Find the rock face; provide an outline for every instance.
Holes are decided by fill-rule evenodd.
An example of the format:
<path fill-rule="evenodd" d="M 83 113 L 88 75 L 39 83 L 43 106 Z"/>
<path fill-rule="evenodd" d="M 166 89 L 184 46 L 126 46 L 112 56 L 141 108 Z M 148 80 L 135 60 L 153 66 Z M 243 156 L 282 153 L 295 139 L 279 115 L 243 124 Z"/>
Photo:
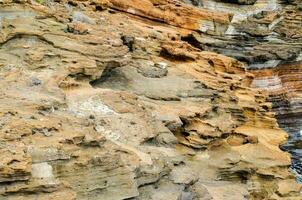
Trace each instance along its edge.
<path fill-rule="evenodd" d="M 300 6 L 302 1 L 290 1 L 258 0 L 252 5 L 239 6 L 240 1 L 225 1 L 221 2 L 212 0 L 203 1 L 202 7 L 214 11 L 227 12 L 232 15 L 230 22 L 226 31 L 219 35 L 190 34 L 182 39 L 201 49 L 213 51 L 236 58 L 241 61 L 246 63 L 249 69 L 258 69 L 270 67 L 274 67 L 281 62 L 289 62 L 301 60 L 302 22 L 302 12 Z"/>
<path fill-rule="evenodd" d="M 202 1 L 147 0 L 49 1 L 35 2 L 0 0 L 0 184 L 0 200 L 49 200 L 53 199 L 106 200 L 138 199 L 145 200 L 199 200 L 212 199 L 219 200 L 262 199 L 301 199 L 300 186 L 289 169 L 291 162 L 289 154 L 280 150 L 279 146 L 287 141 L 287 133 L 279 128 L 270 104 L 267 100 L 267 92 L 250 86 L 256 85 L 265 87 L 261 81 L 262 73 L 282 73 L 282 67 L 266 71 L 249 73 L 243 63 L 216 48 L 225 49 L 228 42 L 240 45 L 237 39 L 229 40 L 225 34 L 236 25 L 233 12 L 217 12 L 208 7 L 225 4 L 221 2 Z M 298 40 L 290 40 L 286 43 L 269 43 L 271 50 L 280 53 L 284 60 L 295 57 L 301 49 Z M 265 43 L 255 43 L 261 46 L 259 52 L 243 46 L 242 57 L 254 59 L 268 49 Z M 299 24 L 292 23 L 298 27 L 290 33 L 299 33 Z M 253 1 L 235 1 L 240 4 L 249 4 Z M 284 52 L 275 50 L 278 45 Z M 222 55 L 207 50 L 216 51 L 227 55 Z M 242 27 L 247 31 L 253 31 L 248 27 Z M 299 78 L 293 78 L 299 86 Z M 277 16 L 267 19 L 281 19 Z M 271 53 L 275 61 L 276 53 Z M 291 13 L 295 18 L 300 15 Z M 191 5 L 205 6 L 198 8 Z"/>
<path fill-rule="evenodd" d="M 300 152 L 302 147 L 300 143 L 301 139 L 302 120 L 301 116 L 302 114 L 301 105 L 302 107 L 301 80 L 302 62 L 295 62 L 293 63 L 280 64 L 274 68 L 261 70 L 255 70 L 251 71 L 255 76 L 252 85 L 254 87 L 261 88 L 269 93 L 268 100 L 273 102 L 273 109 L 279 122 L 280 126 L 289 132 L 290 134 L 289 142 L 283 147 L 292 153 L 293 163 L 294 168 L 301 174 L 302 170 Z"/>
<path fill-rule="evenodd" d="M 297 116 L 297 119 L 302 113 L 301 79 L 302 71 L 302 63 L 300 62 L 292 63 L 280 64 L 274 68 L 267 69 L 261 70 L 255 70 L 251 71 L 255 76 L 252 85 L 253 87 L 262 88 L 269 91 L 269 101 L 274 102 L 273 108 L 279 118 L 286 118 L 290 116 Z"/>

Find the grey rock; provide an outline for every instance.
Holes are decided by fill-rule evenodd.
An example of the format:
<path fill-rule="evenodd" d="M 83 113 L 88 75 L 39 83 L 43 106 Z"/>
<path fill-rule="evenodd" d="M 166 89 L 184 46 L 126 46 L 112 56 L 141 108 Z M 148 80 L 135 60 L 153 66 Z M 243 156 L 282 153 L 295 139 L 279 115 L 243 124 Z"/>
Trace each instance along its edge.
<path fill-rule="evenodd" d="M 159 135 L 158 135 L 156 139 L 160 144 L 174 145 L 178 143 L 178 141 L 176 137 L 171 133 L 163 133 Z"/>
<path fill-rule="evenodd" d="M 146 62 L 145 65 L 143 65 L 138 68 L 138 72 L 142 74 L 144 77 L 153 78 L 161 78 L 167 76 L 168 73 L 167 64 L 162 62 L 156 63 L 155 64 L 152 62 Z"/>
<path fill-rule="evenodd" d="M 193 200 L 194 198 L 194 194 L 193 194 L 190 192 L 182 192 L 180 196 L 179 195 L 178 200 Z"/>
<path fill-rule="evenodd" d="M 179 166 L 181 167 L 176 167 L 171 171 L 170 175 L 170 179 L 176 184 L 181 184 L 190 185 L 194 183 L 199 179 L 197 175 L 193 172 L 191 168 L 184 166 Z"/>
<path fill-rule="evenodd" d="M 70 159 L 70 156 L 63 151 L 53 147 L 41 148 L 36 147 L 32 146 L 30 146 L 27 148 L 27 152 L 31 155 L 33 163 L 44 162 L 60 160 L 66 160 Z"/>
<path fill-rule="evenodd" d="M 81 22 L 89 24 L 96 24 L 96 22 L 92 19 L 86 15 L 79 11 L 75 11 L 74 13 L 73 11 L 73 17 L 72 15 L 73 22 Z"/>
<path fill-rule="evenodd" d="M 43 84 L 42 83 L 42 82 L 39 78 L 35 77 L 34 76 L 31 80 L 31 86 L 35 86 Z"/>

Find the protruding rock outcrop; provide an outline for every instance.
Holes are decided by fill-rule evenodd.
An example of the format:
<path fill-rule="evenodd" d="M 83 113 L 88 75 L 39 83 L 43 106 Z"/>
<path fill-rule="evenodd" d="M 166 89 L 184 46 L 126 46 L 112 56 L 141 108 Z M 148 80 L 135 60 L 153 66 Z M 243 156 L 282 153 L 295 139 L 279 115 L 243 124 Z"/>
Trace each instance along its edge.
<path fill-rule="evenodd" d="M 0 16 L 0 153 L 0 199 L 6 200 L 59 199 L 120 200 L 124 199 L 161 200 L 167 199 L 176 200 L 214 199 L 218 200 L 263 199 L 301 199 L 300 186 L 289 169 L 291 163 L 289 154 L 280 150 L 279 146 L 287 141 L 287 133 L 279 129 L 266 92 L 249 86 L 258 82 L 252 73 L 246 71 L 245 65 L 234 58 L 208 51 L 202 50 L 201 33 L 205 33 L 216 42 L 230 27 L 233 13 L 217 12 L 206 8 L 199 8 L 174 0 L 101 0 L 97 1 L 69 1 L 21 2 L 1 1 Z"/>

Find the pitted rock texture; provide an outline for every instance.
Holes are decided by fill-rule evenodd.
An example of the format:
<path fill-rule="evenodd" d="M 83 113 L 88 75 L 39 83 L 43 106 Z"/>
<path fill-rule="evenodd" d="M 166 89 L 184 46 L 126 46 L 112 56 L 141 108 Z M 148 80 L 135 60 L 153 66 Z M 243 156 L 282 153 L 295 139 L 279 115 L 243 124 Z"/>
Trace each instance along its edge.
<path fill-rule="evenodd" d="M 213 35 L 220 35 L 229 28 L 232 14 L 194 7 L 177 0 L 146 0 L 46 1 L 42 3 L 4 0 L 0 2 L 0 84 L 0 200 L 48 200 L 52 199 L 109 200 L 135 199 L 140 200 L 197 200 L 213 199 L 217 200 L 272 199 L 301 199 L 300 186 L 289 169 L 291 163 L 289 154 L 280 150 L 279 145 L 286 142 L 288 134 L 279 128 L 264 91 L 250 87 L 254 80 L 254 75 L 246 70 L 245 65 L 236 59 L 201 49 L 184 39 L 202 32 Z"/>

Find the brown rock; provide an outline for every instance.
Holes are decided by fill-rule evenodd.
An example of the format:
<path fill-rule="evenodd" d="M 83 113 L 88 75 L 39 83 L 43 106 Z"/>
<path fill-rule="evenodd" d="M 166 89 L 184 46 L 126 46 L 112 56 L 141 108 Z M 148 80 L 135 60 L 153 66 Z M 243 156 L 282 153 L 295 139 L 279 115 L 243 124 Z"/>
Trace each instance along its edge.
<path fill-rule="evenodd" d="M 0 7 L 0 161 L 0 200 L 59 199 L 103 199 L 107 200 L 128 199 L 181 200 L 196 199 L 257 199 L 300 198 L 299 187 L 288 169 L 291 164 L 290 156 L 279 148 L 287 139 L 287 134 L 279 128 L 271 107 L 267 101 L 268 93 L 251 87 L 252 81 L 254 85 L 274 85 L 276 81 L 269 77 L 278 75 L 283 85 L 287 85 L 290 100 L 296 108 L 293 113 L 299 112 L 299 85 L 298 66 L 286 66 L 264 71 L 247 72 L 246 63 L 250 69 L 266 61 L 296 59 L 299 52 L 299 13 L 294 5 L 278 5 L 285 13 L 278 13 L 274 10 L 262 12 L 263 8 L 272 8 L 268 2 L 246 6 L 227 4 L 217 1 L 203 1 L 203 8 L 188 5 L 189 1 L 169 0 L 120 0 L 71 1 L 66 4 L 60 1 L 37 3 L 4 1 Z M 277 88 L 270 96 L 275 97 L 286 90 Z M 289 19 L 293 25 L 293 30 L 284 30 Z M 234 56 L 234 58 L 212 52 L 211 50 Z M 247 17 L 245 13 L 261 13 Z"/>

